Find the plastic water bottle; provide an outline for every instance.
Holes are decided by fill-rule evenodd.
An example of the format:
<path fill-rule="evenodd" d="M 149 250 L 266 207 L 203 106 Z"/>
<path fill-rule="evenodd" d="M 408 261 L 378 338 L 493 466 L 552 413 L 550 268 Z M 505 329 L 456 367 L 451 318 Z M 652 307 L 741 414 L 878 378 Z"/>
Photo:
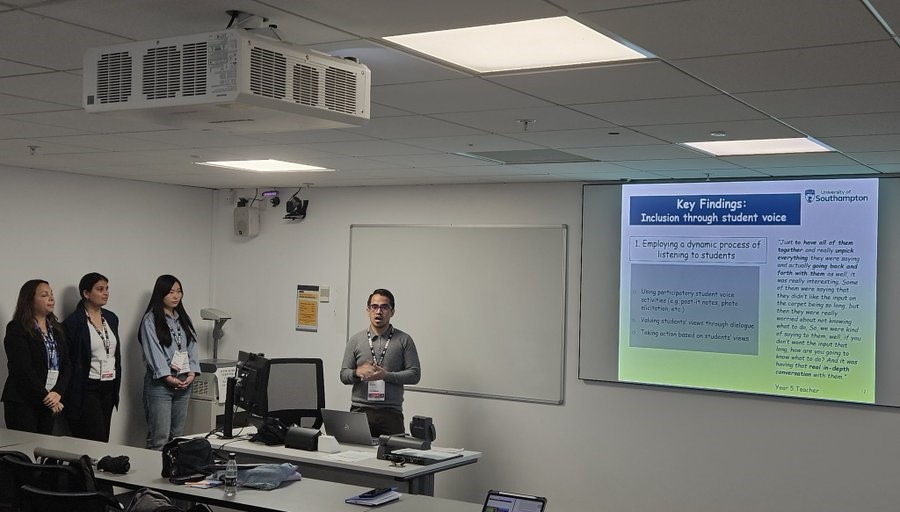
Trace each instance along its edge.
<path fill-rule="evenodd" d="M 235 453 L 229 453 L 224 475 L 223 480 L 224 480 L 225 496 L 228 497 L 232 497 L 236 495 L 237 491 L 237 482 L 238 468 Z"/>

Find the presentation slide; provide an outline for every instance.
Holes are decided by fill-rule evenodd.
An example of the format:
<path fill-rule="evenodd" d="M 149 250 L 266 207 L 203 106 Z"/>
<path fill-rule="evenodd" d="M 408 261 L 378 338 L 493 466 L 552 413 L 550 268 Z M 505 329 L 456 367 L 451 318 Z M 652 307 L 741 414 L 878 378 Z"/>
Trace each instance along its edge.
<path fill-rule="evenodd" d="M 875 404 L 876 268 L 878 193 L 878 179 L 824 180 L 623 185 L 622 189 L 618 369 L 619 381 Z"/>

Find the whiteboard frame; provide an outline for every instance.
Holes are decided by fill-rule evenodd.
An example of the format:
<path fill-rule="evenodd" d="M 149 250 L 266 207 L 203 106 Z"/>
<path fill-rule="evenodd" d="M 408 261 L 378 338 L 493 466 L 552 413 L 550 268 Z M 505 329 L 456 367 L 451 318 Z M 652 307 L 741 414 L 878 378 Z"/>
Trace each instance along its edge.
<path fill-rule="evenodd" d="M 411 391 L 447 395 L 555 405 L 564 405 L 565 392 L 566 360 L 566 321 L 568 313 L 568 224 L 517 225 L 505 224 L 442 224 L 438 225 L 424 224 L 351 224 L 349 230 L 349 246 L 346 339 L 351 336 L 351 320 L 353 313 L 352 306 L 354 299 L 352 291 L 353 281 L 353 234 L 355 228 L 414 228 L 455 229 L 459 228 L 472 229 L 486 228 L 495 229 L 561 229 L 562 239 L 561 265 L 560 272 L 562 281 L 560 302 L 562 307 L 559 330 L 560 340 L 559 365 L 559 394 L 553 398 L 541 398 L 492 393 L 483 393 L 460 390 L 445 389 L 415 385 L 406 385 L 405 389 Z"/>

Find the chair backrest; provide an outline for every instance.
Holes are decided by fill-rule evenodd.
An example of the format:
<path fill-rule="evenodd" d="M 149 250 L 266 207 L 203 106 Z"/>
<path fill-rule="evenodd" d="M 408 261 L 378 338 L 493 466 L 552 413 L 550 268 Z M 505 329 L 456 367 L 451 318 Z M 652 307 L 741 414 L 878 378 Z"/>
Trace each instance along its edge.
<path fill-rule="evenodd" d="M 14 482 L 17 488 L 26 485 L 48 490 L 70 492 L 80 492 L 96 490 L 92 482 L 87 481 L 81 468 L 72 465 L 40 464 L 21 460 L 6 455 L 3 459 L 4 465 L 11 470 Z"/>
<path fill-rule="evenodd" d="M 46 490 L 29 485 L 21 486 L 22 499 L 21 508 L 22 512 L 99 512 L 122 511 L 123 507 L 118 501 L 111 497 L 96 491 L 78 492 L 70 492 Z"/>
<path fill-rule="evenodd" d="M 321 410 L 325 408 L 324 377 L 323 360 L 318 358 L 270 358 L 267 388 L 267 416 L 276 417 L 287 425 L 293 424 L 318 430 L 322 424 Z"/>
<path fill-rule="evenodd" d="M 30 462 L 31 460 L 26 454 L 18 451 L 0 451 L 0 512 L 16 512 L 19 508 L 19 489 L 16 483 L 11 465 L 6 463 L 4 459 L 8 457 L 19 460 L 23 462 Z"/>

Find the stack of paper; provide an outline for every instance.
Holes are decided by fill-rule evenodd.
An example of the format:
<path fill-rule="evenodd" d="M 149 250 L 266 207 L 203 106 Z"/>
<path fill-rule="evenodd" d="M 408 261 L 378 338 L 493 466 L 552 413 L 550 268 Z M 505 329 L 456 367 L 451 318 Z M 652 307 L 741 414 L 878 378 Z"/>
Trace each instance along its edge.
<path fill-rule="evenodd" d="M 397 500 L 401 497 L 401 494 L 390 488 L 386 488 L 384 489 L 374 489 L 365 493 L 345 499 L 346 503 L 368 506 L 376 506 Z"/>

